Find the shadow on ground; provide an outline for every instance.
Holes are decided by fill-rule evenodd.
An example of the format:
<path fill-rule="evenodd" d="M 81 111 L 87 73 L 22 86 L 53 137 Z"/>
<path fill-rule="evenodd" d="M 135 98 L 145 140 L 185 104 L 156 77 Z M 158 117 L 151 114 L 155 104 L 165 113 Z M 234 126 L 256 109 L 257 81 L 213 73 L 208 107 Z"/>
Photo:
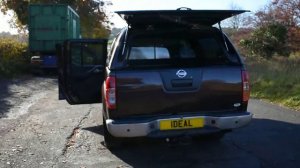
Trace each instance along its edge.
<path fill-rule="evenodd" d="M 44 87 L 46 90 L 49 83 L 49 79 L 55 79 L 57 78 L 54 73 L 53 75 L 52 73 L 47 75 L 41 76 L 24 75 L 24 76 L 12 79 L 0 79 L 0 118 L 6 118 L 8 113 L 10 112 L 10 109 L 20 106 L 22 102 L 26 101 L 30 96 L 34 96 L 35 93 L 42 92 Z"/>
<path fill-rule="evenodd" d="M 239 167 L 243 168 L 268 167 L 286 167 L 293 168 L 300 167 L 300 137 L 299 131 L 300 129 L 300 125 L 267 119 L 253 119 L 252 123 L 247 127 L 239 129 L 227 134 L 220 142 L 213 142 L 205 140 L 198 140 L 192 139 L 183 143 L 181 140 L 168 143 L 161 139 L 132 139 L 131 143 L 126 143 L 119 149 L 111 150 L 112 153 L 129 165 L 133 167 L 213 167 L 232 168 Z M 83 128 L 86 130 L 103 135 L 103 126 L 97 126 L 95 127 Z"/>
<path fill-rule="evenodd" d="M 104 133 L 103 130 L 103 125 L 99 125 L 101 126 L 96 126 L 83 128 L 81 129 L 85 130 L 98 134 L 102 135 L 102 137 Z"/>
<path fill-rule="evenodd" d="M 10 102 L 10 97 L 16 93 L 16 90 L 14 93 L 10 87 L 10 86 L 15 85 L 19 85 L 29 80 L 29 78 L 21 79 L 20 80 L 16 79 L 0 79 L 0 114 L 0 118 L 2 118 L 6 117 L 6 113 L 8 113 L 10 109 L 11 108 L 15 105 Z"/>

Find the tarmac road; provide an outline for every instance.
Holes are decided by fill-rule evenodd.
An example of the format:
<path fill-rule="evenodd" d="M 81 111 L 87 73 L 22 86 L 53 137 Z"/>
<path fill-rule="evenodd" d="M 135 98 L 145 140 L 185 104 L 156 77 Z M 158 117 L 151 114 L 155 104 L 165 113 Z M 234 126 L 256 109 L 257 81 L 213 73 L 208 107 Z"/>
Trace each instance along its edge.
<path fill-rule="evenodd" d="M 254 113 L 254 119 L 250 125 L 227 134 L 220 142 L 210 142 L 206 140 L 185 139 L 167 143 L 163 140 L 143 139 L 134 139 L 120 149 L 109 151 L 103 144 L 103 136 L 101 110 L 101 104 L 76 105 L 72 106 L 63 101 L 58 101 L 56 79 L 27 77 L 14 81 L 0 81 L 1 90 L 0 97 L 0 167 L 26 167 L 30 168 L 39 167 L 108 167 L 118 168 L 129 167 L 199 167 L 212 168 L 216 167 L 225 168 L 251 168 L 264 167 L 271 168 L 275 167 L 300 168 L 300 113 L 268 103 L 251 99 L 248 110 Z"/>

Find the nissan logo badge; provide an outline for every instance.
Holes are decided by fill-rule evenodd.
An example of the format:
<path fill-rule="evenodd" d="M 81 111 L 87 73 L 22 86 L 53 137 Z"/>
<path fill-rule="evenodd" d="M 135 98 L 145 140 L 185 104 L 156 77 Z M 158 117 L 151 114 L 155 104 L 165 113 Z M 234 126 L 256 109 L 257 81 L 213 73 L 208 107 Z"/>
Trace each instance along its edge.
<path fill-rule="evenodd" d="M 184 70 L 181 69 L 177 71 L 176 75 L 180 78 L 184 78 L 187 74 L 188 73 Z"/>

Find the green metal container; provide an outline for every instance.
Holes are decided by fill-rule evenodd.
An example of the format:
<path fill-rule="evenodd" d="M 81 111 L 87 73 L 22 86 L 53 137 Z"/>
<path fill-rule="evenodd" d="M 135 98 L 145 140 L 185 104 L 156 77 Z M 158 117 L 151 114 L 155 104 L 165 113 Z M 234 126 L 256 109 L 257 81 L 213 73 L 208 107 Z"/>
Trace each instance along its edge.
<path fill-rule="evenodd" d="M 48 53 L 55 53 L 56 44 L 62 43 L 65 39 L 76 39 L 80 38 L 80 22 L 78 14 L 70 7 L 67 5 L 56 4 L 51 5 L 47 4 L 33 4 L 29 6 L 29 22 L 28 26 L 29 34 L 29 48 L 31 52 Z"/>

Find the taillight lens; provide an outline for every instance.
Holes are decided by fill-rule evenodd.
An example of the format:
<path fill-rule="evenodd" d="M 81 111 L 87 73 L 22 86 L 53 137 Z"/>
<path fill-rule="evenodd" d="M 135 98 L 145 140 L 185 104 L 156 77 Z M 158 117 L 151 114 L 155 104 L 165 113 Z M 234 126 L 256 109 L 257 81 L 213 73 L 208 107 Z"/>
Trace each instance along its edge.
<path fill-rule="evenodd" d="M 243 89 L 243 101 L 248 101 L 250 97 L 250 88 L 249 79 L 249 75 L 247 71 L 242 71 L 242 83 L 243 87 L 242 85 Z"/>
<path fill-rule="evenodd" d="M 116 109 L 116 78 L 111 76 L 109 77 L 107 77 L 105 82 L 106 86 L 106 91 L 105 89 L 106 93 L 105 95 L 106 97 L 106 104 L 108 109 L 112 110 Z"/>

